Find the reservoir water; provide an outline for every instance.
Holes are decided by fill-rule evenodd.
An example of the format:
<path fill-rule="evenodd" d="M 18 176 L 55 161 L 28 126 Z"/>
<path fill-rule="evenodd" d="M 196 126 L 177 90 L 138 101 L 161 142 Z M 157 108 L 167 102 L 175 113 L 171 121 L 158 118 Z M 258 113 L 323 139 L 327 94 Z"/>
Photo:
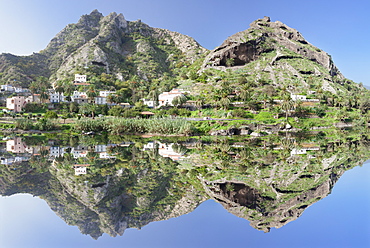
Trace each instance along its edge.
<path fill-rule="evenodd" d="M 15 247 L 370 247 L 370 184 L 369 143 L 356 141 L 346 143 L 307 139 L 303 140 L 237 140 L 213 138 L 201 139 L 140 139 L 105 141 L 81 138 L 76 143 L 72 140 L 40 139 L 36 142 L 21 136 L 9 140 L 1 146 L 0 209 L 0 247 Z"/>

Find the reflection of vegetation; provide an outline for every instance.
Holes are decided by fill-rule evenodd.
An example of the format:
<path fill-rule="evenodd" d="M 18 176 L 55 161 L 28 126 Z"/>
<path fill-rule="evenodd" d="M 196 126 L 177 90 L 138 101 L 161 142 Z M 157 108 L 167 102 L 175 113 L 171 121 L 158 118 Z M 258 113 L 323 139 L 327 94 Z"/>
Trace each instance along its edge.
<path fill-rule="evenodd" d="M 30 139 L 28 144 L 42 143 L 43 149 L 38 148 L 38 155 L 32 156 L 28 163 L 5 165 L 1 165 L 0 170 L 2 183 L 1 194 L 8 195 L 18 192 L 26 192 L 41 196 L 69 224 L 79 226 L 82 233 L 87 233 L 96 238 L 105 232 L 113 236 L 122 234 L 126 227 L 140 227 L 152 221 L 174 217 L 190 211 L 206 198 L 212 198 L 224 205 L 230 212 L 251 221 L 251 225 L 258 229 L 267 231 L 271 227 L 280 227 L 298 217 L 306 207 L 326 196 L 334 184 L 344 172 L 368 159 L 370 142 L 369 135 L 365 131 L 361 132 L 362 138 L 343 130 L 345 135 L 338 133 L 331 134 L 319 133 L 311 135 L 296 134 L 282 137 L 274 136 L 248 140 L 207 137 L 196 140 L 165 138 L 175 143 L 170 146 L 174 152 L 185 155 L 178 162 L 161 156 L 157 147 L 142 149 L 147 141 L 132 136 L 129 141 L 106 136 L 98 140 L 88 136 L 53 140 L 54 144 L 59 143 L 68 146 L 72 144 L 87 152 L 86 157 L 74 158 L 73 147 L 66 147 L 64 155 L 53 158 L 47 149 L 48 140 L 39 137 Z M 107 141 L 115 139 L 120 143 L 106 147 L 108 158 L 100 158 L 99 153 L 94 147 L 103 141 Z M 87 174 L 76 176 L 73 167 L 77 164 L 87 165 Z"/>

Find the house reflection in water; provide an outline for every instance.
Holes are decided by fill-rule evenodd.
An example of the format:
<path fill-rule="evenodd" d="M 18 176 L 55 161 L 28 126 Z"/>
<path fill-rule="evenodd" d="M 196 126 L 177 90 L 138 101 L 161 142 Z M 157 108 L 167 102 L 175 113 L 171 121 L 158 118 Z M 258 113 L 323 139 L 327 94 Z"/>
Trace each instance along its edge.
<path fill-rule="evenodd" d="M 33 153 L 33 148 L 26 145 L 26 143 L 22 141 L 22 138 L 18 137 L 16 137 L 12 140 L 8 140 L 6 143 L 6 148 L 8 152 L 17 153 Z"/>
<path fill-rule="evenodd" d="M 75 171 L 75 175 L 85 175 L 87 172 L 87 167 L 91 165 L 89 164 L 75 164 L 73 167 Z"/>
<path fill-rule="evenodd" d="M 162 143 L 157 141 L 155 142 L 150 142 L 145 145 L 144 146 L 143 150 L 148 150 L 158 148 L 158 152 L 160 156 L 170 158 L 174 161 L 177 161 L 181 159 L 184 155 L 184 153 L 180 153 L 174 149 L 175 143 L 169 143 L 171 144 Z"/>

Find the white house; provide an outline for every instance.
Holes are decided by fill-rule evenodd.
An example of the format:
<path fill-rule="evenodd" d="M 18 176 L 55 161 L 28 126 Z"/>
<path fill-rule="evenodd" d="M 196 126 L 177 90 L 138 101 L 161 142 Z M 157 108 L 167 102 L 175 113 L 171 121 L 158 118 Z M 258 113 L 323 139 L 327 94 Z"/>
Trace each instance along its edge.
<path fill-rule="evenodd" d="M 85 75 L 75 74 L 75 80 L 73 81 L 77 82 L 84 83 L 87 81 L 87 76 Z"/>
<path fill-rule="evenodd" d="M 305 101 L 307 99 L 305 95 L 299 95 L 291 94 L 291 98 L 293 101 L 302 100 L 300 101 Z"/>
<path fill-rule="evenodd" d="M 110 155 L 110 153 L 106 152 L 102 152 L 100 153 L 99 154 L 99 158 L 104 159 L 116 158 L 114 157 L 116 156 Z"/>
<path fill-rule="evenodd" d="M 295 148 L 291 150 L 291 155 L 300 155 L 307 154 L 307 151 L 317 151 L 321 149 L 318 147 L 308 147 L 304 148 L 299 148 L 301 149 Z"/>
<path fill-rule="evenodd" d="M 94 98 L 95 102 L 95 104 L 97 104 L 102 105 L 107 104 L 107 99 L 106 97 L 98 96 Z"/>
<path fill-rule="evenodd" d="M 81 104 L 82 103 L 88 103 L 88 98 L 86 92 L 84 92 L 74 91 L 71 97 L 71 101 L 74 102 Z"/>
<path fill-rule="evenodd" d="M 154 149 L 156 146 L 155 147 L 155 142 L 150 142 L 146 144 L 145 144 L 143 148 L 144 152 L 146 150 Z"/>
<path fill-rule="evenodd" d="M 106 145 L 95 145 L 94 150 L 96 150 L 94 151 L 98 153 L 102 152 L 106 152 L 107 151 L 107 147 L 109 146 Z"/>
<path fill-rule="evenodd" d="M 66 152 L 65 149 L 67 148 L 62 147 L 58 147 L 52 146 L 51 148 L 50 146 L 49 152 L 49 156 L 52 157 L 63 157 Z"/>
<path fill-rule="evenodd" d="M 55 103 L 66 102 L 65 96 L 64 95 L 62 91 L 62 93 L 56 92 L 50 92 L 49 95 L 49 100 L 51 103 Z"/>
<path fill-rule="evenodd" d="M 83 175 L 87 173 L 87 167 L 91 165 L 89 164 L 75 164 L 73 167 L 75 171 L 75 175 Z"/>
<path fill-rule="evenodd" d="M 146 106 L 154 108 L 156 105 L 156 101 L 151 100 L 147 99 L 142 99 L 144 105 L 148 105 Z"/>
<path fill-rule="evenodd" d="M 175 151 L 174 151 L 173 147 L 174 143 L 169 144 L 165 143 L 157 142 L 150 142 L 146 144 L 145 144 L 143 148 L 144 152 L 146 150 L 156 149 L 157 146 L 158 148 L 158 154 L 163 157 L 167 157 L 170 158 L 175 161 L 180 160 L 184 155 L 183 153 L 179 153 Z"/>
<path fill-rule="evenodd" d="M 17 93 L 23 93 L 30 92 L 30 90 L 26 88 L 18 87 L 12 87 L 14 88 L 14 92 Z"/>
<path fill-rule="evenodd" d="M 158 96 L 158 107 L 165 106 L 173 106 L 172 102 L 175 97 L 184 95 L 182 91 L 178 89 L 174 89 L 169 92 L 164 92 Z"/>
<path fill-rule="evenodd" d="M 117 91 L 100 91 L 99 94 L 99 96 L 104 97 L 108 97 L 108 95 L 113 94 L 117 93 L 115 92 Z"/>
<path fill-rule="evenodd" d="M 72 154 L 75 159 L 79 158 L 86 157 L 88 153 L 88 148 L 83 146 L 76 146 L 78 147 L 73 147 L 71 151 Z"/>
<path fill-rule="evenodd" d="M 11 85 L 1 85 L 0 87 L 0 91 L 3 92 L 14 92 L 14 87 Z"/>
<path fill-rule="evenodd" d="M 162 157 L 166 157 L 170 158 L 175 161 L 180 160 L 183 156 L 185 154 L 181 153 L 175 152 L 173 148 L 174 143 L 168 144 L 158 142 L 158 152 Z"/>
<path fill-rule="evenodd" d="M 29 157 L 23 157 L 17 156 L 15 157 L 2 157 L 0 158 L 1 164 L 6 165 L 10 165 L 14 163 L 20 162 L 29 161 Z"/>

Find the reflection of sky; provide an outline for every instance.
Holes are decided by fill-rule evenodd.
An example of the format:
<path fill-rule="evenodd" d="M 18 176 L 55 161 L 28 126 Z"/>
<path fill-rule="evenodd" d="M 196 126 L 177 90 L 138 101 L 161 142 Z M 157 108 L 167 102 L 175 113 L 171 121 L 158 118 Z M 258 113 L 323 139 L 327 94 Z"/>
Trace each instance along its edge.
<path fill-rule="evenodd" d="M 96 241 L 89 236 L 80 234 L 77 228 L 66 224 L 50 209 L 44 201 L 29 195 L 18 195 L 0 198 L 0 247 L 8 248 L 53 247 L 156 247 L 164 248 L 169 247 L 311 247 L 370 247 L 370 193 L 370 164 L 368 163 L 362 167 L 358 167 L 346 172 L 335 186 L 331 195 L 308 208 L 300 218 L 279 229 L 272 229 L 270 233 L 264 233 L 250 227 L 248 221 L 236 217 L 229 213 L 220 205 L 212 201 L 205 202 L 192 213 L 165 221 L 155 222 L 143 227 L 142 230 L 128 229 L 122 237 L 112 238 L 105 234 Z"/>

